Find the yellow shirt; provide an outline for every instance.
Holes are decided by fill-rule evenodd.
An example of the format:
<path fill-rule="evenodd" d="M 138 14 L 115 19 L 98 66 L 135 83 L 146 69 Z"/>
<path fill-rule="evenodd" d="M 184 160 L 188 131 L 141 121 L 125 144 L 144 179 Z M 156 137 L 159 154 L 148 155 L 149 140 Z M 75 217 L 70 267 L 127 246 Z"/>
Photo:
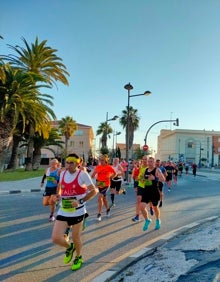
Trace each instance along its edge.
<path fill-rule="evenodd" d="M 140 167 L 138 178 L 138 186 L 142 188 L 145 188 L 146 179 L 144 177 L 145 170 L 149 167 L 145 166 L 147 167 Z"/>

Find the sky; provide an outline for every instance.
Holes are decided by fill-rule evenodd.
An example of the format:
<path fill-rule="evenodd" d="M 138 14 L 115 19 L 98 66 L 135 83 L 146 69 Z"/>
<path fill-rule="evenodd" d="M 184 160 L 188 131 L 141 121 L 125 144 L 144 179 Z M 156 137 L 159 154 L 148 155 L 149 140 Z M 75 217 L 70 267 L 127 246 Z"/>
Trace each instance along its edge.
<path fill-rule="evenodd" d="M 23 46 L 22 37 L 30 44 L 38 37 L 40 42 L 47 39 L 47 45 L 57 50 L 56 55 L 60 57 L 70 74 L 68 87 L 60 83 L 47 93 L 54 96 L 54 105 L 53 109 L 58 120 L 68 115 L 78 123 L 92 126 L 95 135 L 100 123 L 106 121 L 107 112 L 109 119 L 115 115 L 121 116 L 128 103 L 128 92 L 123 87 L 128 83 L 132 83 L 133 89 L 129 95 L 141 94 L 147 91 L 151 91 L 151 96 L 139 96 L 130 98 L 130 106 L 138 110 L 138 114 L 140 118 L 139 128 L 134 134 L 134 143 L 143 145 L 145 136 L 149 127 L 156 122 L 163 120 L 174 120 L 178 117 L 180 124 L 178 128 L 169 122 L 163 122 L 156 125 L 151 129 L 148 135 L 148 144 L 151 150 L 157 150 L 157 137 L 162 129 L 169 129 L 220 130 L 219 118 L 220 66 L 220 0 L 81 0 L 1 0 L 0 34 L 5 39 L 0 41 L 0 54 L 9 55 L 11 51 L 6 44 Z M 125 132 L 117 120 L 109 123 L 115 132 L 122 132 L 117 137 L 117 143 L 125 143 Z M 112 136 L 107 146 L 112 147 Z M 98 144 L 99 136 L 95 136 Z"/>

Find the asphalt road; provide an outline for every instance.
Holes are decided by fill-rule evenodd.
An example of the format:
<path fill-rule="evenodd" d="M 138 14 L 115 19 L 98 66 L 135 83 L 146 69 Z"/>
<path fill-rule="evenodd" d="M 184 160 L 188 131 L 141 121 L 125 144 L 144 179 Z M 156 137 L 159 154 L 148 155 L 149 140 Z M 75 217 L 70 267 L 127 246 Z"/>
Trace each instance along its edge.
<path fill-rule="evenodd" d="M 76 282 L 81 281 L 92 281 L 106 271 L 119 265 L 124 258 L 140 250 L 161 236 L 180 227 L 194 222 L 220 213 L 219 201 L 220 199 L 218 175 L 211 174 L 205 177 L 200 176 L 195 178 L 191 175 L 180 178 L 177 186 L 169 193 L 164 188 L 164 204 L 161 210 L 161 216 L 162 224 L 160 230 L 154 231 L 154 223 L 145 234 L 142 230 L 142 223 L 136 224 L 132 223 L 131 219 L 134 215 L 135 209 L 135 195 L 132 188 L 128 188 L 125 196 L 121 195 L 117 198 L 116 205 L 112 210 L 111 217 L 108 219 L 103 211 L 103 221 L 98 224 L 96 220 L 97 208 L 97 198 L 88 203 L 88 211 L 90 215 L 88 219 L 88 226 L 83 233 L 83 238 L 84 244 L 83 253 L 84 263 L 82 268 L 76 272 L 72 272 L 69 265 L 62 265 L 64 250 L 52 244 L 50 239 L 53 223 L 48 223 L 48 211 L 47 207 L 42 207 L 41 202 L 42 192 L 11 194 L 2 194 L 0 198 L 0 205 L 1 227 L 0 231 L 1 245 L 1 255 L 0 266 L 1 270 L 0 281 L 72 281 Z M 3 188 L 1 181 L 0 190 Z M 4 184 L 5 191 L 7 185 Z"/>

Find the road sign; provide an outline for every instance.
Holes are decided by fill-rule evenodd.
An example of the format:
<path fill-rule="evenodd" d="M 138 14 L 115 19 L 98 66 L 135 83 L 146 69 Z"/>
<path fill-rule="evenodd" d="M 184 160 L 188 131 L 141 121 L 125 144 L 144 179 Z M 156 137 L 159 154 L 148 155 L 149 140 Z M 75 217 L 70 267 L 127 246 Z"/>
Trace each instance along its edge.
<path fill-rule="evenodd" d="M 146 151 L 149 149 L 149 146 L 145 144 L 143 147 L 143 150 Z"/>

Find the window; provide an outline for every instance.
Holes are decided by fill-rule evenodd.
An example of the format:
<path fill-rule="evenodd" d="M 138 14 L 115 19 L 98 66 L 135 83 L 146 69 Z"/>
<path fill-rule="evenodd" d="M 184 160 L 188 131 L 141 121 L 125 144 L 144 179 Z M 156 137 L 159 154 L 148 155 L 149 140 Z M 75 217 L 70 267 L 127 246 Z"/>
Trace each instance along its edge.
<path fill-rule="evenodd" d="M 70 141 L 69 147 L 70 145 L 70 147 L 74 147 L 74 141 Z"/>
<path fill-rule="evenodd" d="M 83 148 L 83 141 L 79 141 L 79 147 Z"/>
<path fill-rule="evenodd" d="M 195 144 L 192 142 L 188 142 L 188 148 L 194 148 Z"/>
<path fill-rule="evenodd" d="M 74 132 L 74 136 L 83 136 L 83 130 L 77 130 Z"/>

